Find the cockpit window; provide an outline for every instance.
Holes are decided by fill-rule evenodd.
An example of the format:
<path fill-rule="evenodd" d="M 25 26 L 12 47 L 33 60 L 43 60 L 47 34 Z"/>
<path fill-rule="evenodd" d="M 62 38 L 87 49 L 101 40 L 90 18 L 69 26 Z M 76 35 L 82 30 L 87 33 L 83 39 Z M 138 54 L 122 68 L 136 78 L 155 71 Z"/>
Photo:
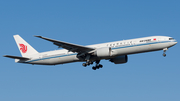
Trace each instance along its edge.
<path fill-rule="evenodd" d="M 176 40 L 173 38 L 169 38 L 169 40 Z"/>

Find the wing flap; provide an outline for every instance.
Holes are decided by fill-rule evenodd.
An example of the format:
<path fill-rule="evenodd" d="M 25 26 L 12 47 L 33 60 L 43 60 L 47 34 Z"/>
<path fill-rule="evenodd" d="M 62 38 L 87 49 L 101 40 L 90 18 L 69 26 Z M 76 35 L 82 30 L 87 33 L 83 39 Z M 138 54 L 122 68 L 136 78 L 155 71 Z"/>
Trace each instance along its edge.
<path fill-rule="evenodd" d="M 94 50 L 94 48 L 87 47 L 83 46 L 70 43 L 65 42 L 52 39 L 40 36 L 34 36 L 40 38 L 41 38 L 48 41 L 53 42 L 53 44 L 57 45 L 58 46 L 73 52 L 78 52 L 79 53 L 86 52 Z"/>
<path fill-rule="evenodd" d="M 6 55 L 3 56 L 6 57 L 14 59 L 18 59 L 25 60 L 29 60 L 29 58 L 16 56 Z"/>

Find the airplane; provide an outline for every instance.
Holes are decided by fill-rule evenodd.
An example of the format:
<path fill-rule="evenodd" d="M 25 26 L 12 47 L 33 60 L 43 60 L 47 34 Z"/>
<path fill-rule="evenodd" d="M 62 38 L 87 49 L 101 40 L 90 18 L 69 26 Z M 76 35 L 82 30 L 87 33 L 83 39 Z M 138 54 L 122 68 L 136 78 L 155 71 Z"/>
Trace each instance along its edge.
<path fill-rule="evenodd" d="M 164 58 L 166 56 L 165 52 L 171 47 L 177 44 L 177 42 L 174 38 L 166 36 L 154 36 L 139 38 L 134 39 L 117 41 L 91 45 L 85 46 L 70 43 L 56 40 L 40 36 L 34 36 L 48 41 L 49 41 L 56 45 L 60 48 L 65 48 L 53 51 L 44 52 L 40 53 L 37 51 L 29 44 L 22 38 L 18 35 L 13 35 L 14 38 L 22 56 L 22 57 L 18 56 L 6 55 L 3 56 L 6 57 L 15 59 L 15 63 L 20 63 L 44 65 L 55 65 L 68 63 L 77 62 L 85 62 L 82 64 L 84 67 L 94 64 L 92 63 L 97 63 L 91 68 L 94 70 L 98 69 L 103 67 L 103 65 L 98 63 L 103 59 L 108 60 L 113 63 L 116 64 L 120 64 L 127 63 L 128 59 L 128 55 L 133 54 L 148 52 L 155 51 L 163 50 L 163 54 Z"/>

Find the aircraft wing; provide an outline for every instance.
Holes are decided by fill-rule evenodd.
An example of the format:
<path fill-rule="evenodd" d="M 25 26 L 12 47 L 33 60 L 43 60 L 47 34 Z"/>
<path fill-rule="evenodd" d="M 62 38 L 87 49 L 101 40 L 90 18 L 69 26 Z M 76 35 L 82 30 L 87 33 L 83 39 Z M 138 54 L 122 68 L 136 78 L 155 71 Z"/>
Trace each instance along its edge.
<path fill-rule="evenodd" d="M 53 44 L 57 45 L 58 46 L 68 50 L 72 52 L 74 52 L 81 53 L 90 51 L 94 50 L 94 48 L 88 47 L 83 46 L 70 43 L 65 42 L 52 39 L 40 36 L 35 36 L 35 37 L 41 38 L 48 41 L 53 42 Z"/>
<path fill-rule="evenodd" d="M 29 60 L 29 58 L 16 56 L 6 55 L 3 56 L 6 57 L 14 59 L 18 59 L 25 60 Z"/>

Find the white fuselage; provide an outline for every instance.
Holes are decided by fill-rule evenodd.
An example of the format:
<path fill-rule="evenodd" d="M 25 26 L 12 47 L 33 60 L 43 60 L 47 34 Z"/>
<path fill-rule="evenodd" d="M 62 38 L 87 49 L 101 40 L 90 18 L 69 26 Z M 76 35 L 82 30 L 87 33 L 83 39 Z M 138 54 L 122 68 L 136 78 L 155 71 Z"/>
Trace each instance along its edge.
<path fill-rule="evenodd" d="M 105 47 L 110 47 L 112 51 L 112 53 L 110 57 L 101 58 L 95 57 L 90 58 L 90 60 L 109 59 L 113 58 L 117 56 L 133 54 L 145 52 L 155 51 L 165 49 L 163 48 L 168 48 L 176 44 L 177 42 L 173 38 L 164 36 L 154 36 L 150 37 L 147 37 L 134 39 L 118 41 L 105 43 L 92 45 L 87 46 L 85 47 L 89 47 L 97 49 Z M 75 62 L 79 62 L 84 61 L 77 58 L 77 53 L 69 52 L 69 51 L 65 49 L 60 49 L 62 50 L 58 50 L 46 52 L 35 54 L 30 57 L 32 59 L 25 61 L 21 61 L 17 59 L 16 58 L 16 62 L 33 64 L 50 65 L 62 64 L 67 63 Z"/>

